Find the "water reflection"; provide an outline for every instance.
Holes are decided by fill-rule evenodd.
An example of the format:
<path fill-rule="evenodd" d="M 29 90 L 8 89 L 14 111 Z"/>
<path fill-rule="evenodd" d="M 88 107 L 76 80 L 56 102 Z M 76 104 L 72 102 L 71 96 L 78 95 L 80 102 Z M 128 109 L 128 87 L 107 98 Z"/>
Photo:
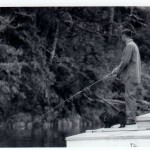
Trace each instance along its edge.
<path fill-rule="evenodd" d="M 85 132 L 86 129 L 92 129 L 96 127 L 87 127 L 73 126 L 67 127 L 69 126 L 61 126 L 57 128 L 48 128 L 44 129 L 43 127 L 30 129 L 14 130 L 1 130 L 0 133 L 0 147 L 66 147 L 66 144 L 65 137 L 81 133 Z"/>

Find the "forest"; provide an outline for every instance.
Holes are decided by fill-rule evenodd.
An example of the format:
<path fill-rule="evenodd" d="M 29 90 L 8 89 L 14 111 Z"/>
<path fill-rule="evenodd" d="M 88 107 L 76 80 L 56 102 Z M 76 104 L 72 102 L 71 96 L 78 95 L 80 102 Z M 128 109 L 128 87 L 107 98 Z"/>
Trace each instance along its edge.
<path fill-rule="evenodd" d="M 139 114 L 145 113 L 150 111 L 150 33 L 150 7 L 40 7 L 30 7 L 10 8 L 4 7 L 0 9 L 0 95 L 0 126 L 8 125 L 14 127 L 27 125 L 40 124 L 48 123 L 51 127 L 54 123 L 59 124 L 60 121 L 67 124 L 72 121 L 75 125 L 79 123 L 86 124 L 100 124 L 99 116 L 105 113 L 110 112 L 115 113 L 124 108 L 124 85 L 112 77 L 106 79 L 85 90 L 81 93 L 69 101 L 62 103 L 67 99 L 81 90 L 97 81 L 104 76 L 109 73 L 120 63 L 123 45 L 120 36 L 121 32 L 125 27 L 132 31 L 134 40 L 137 44 L 139 48 L 142 62 L 142 84 L 139 91 L 140 95 L 138 103 Z M 62 106 L 58 104 L 63 103 Z"/>

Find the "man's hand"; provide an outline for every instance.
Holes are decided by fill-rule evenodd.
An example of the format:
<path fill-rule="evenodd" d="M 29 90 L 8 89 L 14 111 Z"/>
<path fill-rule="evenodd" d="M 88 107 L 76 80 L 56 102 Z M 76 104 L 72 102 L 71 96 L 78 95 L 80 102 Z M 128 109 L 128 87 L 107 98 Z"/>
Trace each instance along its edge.
<path fill-rule="evenodd" d="M 118 68 L 116 68 L 114 69 L 113 70 L 111 74 L 117 74 Z"/>

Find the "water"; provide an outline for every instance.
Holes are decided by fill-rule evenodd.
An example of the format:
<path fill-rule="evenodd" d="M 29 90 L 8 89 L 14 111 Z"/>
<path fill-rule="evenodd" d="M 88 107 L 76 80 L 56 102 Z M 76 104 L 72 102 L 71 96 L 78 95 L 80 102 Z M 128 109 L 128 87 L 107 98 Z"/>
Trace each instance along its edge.
<path fill-rule="evenodd" d="M 74 127 L 69 129 L 65 128 L 58 129 L 58 128 L 53 129 L 49 128 L 50 129 L 43 129 L 43 127 L 35 129 L 35 128 L 28 130 L 30 129 L 18 130 L 0 130 L 0 147 L 66 147 L 66 144 L 65 137 L 69 136 L 74 135 L 85 132 L 88 129 L 94 129 L 97 127 L 83 127 L 85 128 L 78 127 Z M 99 128 L 98 126 L 97 128 Z"/>

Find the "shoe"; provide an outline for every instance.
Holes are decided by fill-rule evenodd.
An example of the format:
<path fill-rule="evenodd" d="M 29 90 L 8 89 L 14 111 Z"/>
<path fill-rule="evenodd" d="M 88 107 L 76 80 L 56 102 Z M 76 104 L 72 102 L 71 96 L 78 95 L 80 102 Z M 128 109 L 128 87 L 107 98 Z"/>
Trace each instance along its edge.
<path fill-rule="evenodd" d="M 127 120 L 126 125 L 131 125 L 136 124 L 136 121 L 134 120 Z"/>

